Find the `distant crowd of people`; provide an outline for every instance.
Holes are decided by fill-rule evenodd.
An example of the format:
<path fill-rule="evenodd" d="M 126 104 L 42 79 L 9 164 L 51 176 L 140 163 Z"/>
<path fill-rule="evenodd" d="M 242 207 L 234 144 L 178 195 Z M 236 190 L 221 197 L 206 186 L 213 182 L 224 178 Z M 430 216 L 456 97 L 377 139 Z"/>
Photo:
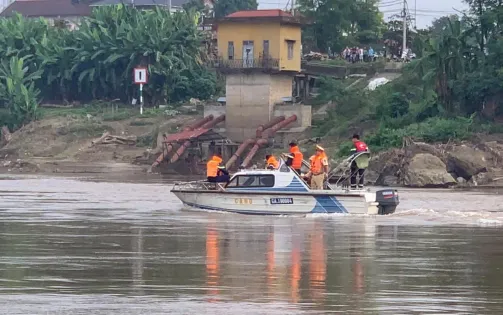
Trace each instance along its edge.
<path fill-rule="evenodd" d="M 367 50 L 367 47 L 362 48 L 360 47 L 351 47 L 353 48 L 346 47 L 342 52 L 341 54 L 342 58 L 346 60 L 348 62 L 354 63 L 361 62 L 374 62 L 376 59 L 376 55 L 374 49 L 370 46 Z"/>

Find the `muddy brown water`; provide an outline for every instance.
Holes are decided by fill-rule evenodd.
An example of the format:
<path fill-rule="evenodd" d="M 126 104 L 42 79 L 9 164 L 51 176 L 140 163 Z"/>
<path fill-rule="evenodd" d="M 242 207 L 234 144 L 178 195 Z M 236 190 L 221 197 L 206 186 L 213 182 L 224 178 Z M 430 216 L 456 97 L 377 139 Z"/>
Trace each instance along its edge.
<path fill-rule="evenodd" d="M 501 191 L 400 190 L 402 204 L 396 214 L 384 217 L 336 215 L 311 215 L 295 217 L 268 217 L 182 211 L 180 202 L 169 193 L 170 183 L 159 177 L 138 182 L 131 178 L 112 182 L 97 178 L 80 178 L 20 176 L 1 176 L 0 181 L 0 314 L 219 314 L 324 314 L 328 313 L 357 314 L 503 314 L 503 196 Z"/>

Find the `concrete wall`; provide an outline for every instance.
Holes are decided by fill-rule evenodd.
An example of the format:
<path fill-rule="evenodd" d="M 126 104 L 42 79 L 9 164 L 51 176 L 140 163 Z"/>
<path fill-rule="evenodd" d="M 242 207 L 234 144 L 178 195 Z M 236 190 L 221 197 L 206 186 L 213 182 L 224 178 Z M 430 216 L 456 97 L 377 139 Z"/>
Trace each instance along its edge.
<path fill-rule="evenodd" d="M 275 117 L 280 116 L 284 116 L 287 118 L 293 115 L 297 115 L 297 120 L 289 125 L 287 129 L 291 129 L 296 132 L 301 131 L 311 126 L 312 110 L 311 106 L 305 105 L 275 105 L 274 115 Z"/>
<path fill-rule="evenodd" d="M 255 135 L 255 130 L 259 125 L 269 121 L 272 114 L 270 102 L 270 75 L 259 73 L 243 74 L 228 75 L 226 78 L 226 129 L 227 135 L 232 141 L 241 142 Z"/>
<path fill-rule="evenodd" d="M 271 106 L 271 110 L 273 109 L 273 105 L 277 103 L 282 103 L 282 97 L 288 97 L 292 96 L 293 84 L 294 77 L 287 75 L 274 75 L 270 77 L 269 103 Z"/>
<path fill-rule="evenodd" d="M 226 131 L 227 135 L 232 141 L 241 142 L 247 139 L 255 136 L 255 131 L 258 126 L 267 122 L 273 117 L 274 104 L 281 101 L 281 97 L 292 96 L 292 83 L 293 77 L 286 75 L 272 75 L 261 73 L 255 73 L 245 74 L 237 74 L 227 75 L 226 80 Z"/>

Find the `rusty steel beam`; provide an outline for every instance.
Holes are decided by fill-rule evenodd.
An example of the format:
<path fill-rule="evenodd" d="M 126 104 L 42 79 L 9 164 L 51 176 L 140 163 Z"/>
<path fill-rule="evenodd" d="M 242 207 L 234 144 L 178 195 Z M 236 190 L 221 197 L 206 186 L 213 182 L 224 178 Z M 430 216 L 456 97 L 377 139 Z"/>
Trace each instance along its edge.
<path fill-rule="evenodd" d="M 279 122 L 270 128 L 264 131 L 262 135 L 262 138 L 257 140 L 255 144 L 250 151 L 241 165 L 243 168 L 247 167 L 251 160 L 257 152 L 261 146 L 265 146 L 268 142 L 268 138 L 272 136 L 279 130 L 285 127 L 289 124 L 297 120 L 297 115 L 292 115 L 286 119 Z"/>
<path fill-rule="evenodd" d="M 186 149 L 190 146 L 191 142 L 188 140 L 182 144 L 174 154 L 170 160 L 170 164 L 175 162 L 180 158 Z M 210 129 L 222 122 L 225 121 L 225 115 L 222 115 L 204 124 L 200 127 L 197 129 Z"/>

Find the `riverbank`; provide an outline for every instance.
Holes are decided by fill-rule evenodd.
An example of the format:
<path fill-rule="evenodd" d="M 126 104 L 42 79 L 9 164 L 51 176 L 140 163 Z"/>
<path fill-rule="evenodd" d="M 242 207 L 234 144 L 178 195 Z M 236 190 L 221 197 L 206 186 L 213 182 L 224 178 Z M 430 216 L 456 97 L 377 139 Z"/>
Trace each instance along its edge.
<path fill-rule="evenodd" d="M 175 133 L 200 116 L 196 113 L 186 114 L 169 110 L 148 111 L 140 116 L 138 112 L 131 109 L 116 110 L 114 114 L 83 111 L 76 109 L 45 109 L 43 118 L 27 125 L 11 134 L 9 142 L 0 148 L 0 173 L 31 174 L 94 175 L 98 174 L 102 177 L 135 178 L 144 180 L 167 177 L 160 174 L 147 174 L 150 165 L 161 151 L 162 135 Z M 411 140 L 404 141 L 403 148 L 389 150 L 373 155 L 367 177 L 367 184 L 381 186 L 425 187 L 432 188 L 490 186 L 503 187 L 503 143 L 500 136 L 481 136 L 471 141 L 435 145 L 415 142 Z M 177 169 L 187 167 L 184 163 L 172 165 L 172 172 L 169 176 L 175 178 L 177 173 L 188 173 Z M 302 145 L 304 151 L 310 151 L 306 145 Z M 107 141 L 103 141 L 103 134 L 108 135 Z"/>
<path fill-rule="evenodd" d="M 177 132 L 184 126 L 199 116 L 192 114 L 184 114 L 178 111 L 168 110 L 146 110 L 142 116 L 137 110 L 128 108 L 111 111 L 110 109 L 92 110 L 77 108 L 65 109 L 44 109 L 42 119 L 33 122 L 12 133 L 8 142 L 0 148 L 0 172 L 25 173 L 106 173 L 112 170 L 125 169 L 139 173 L 146 173 L 147 166 L 135 165 L 139 159 L 149 162 L 148 157 L 153 156 L 160 152 L 163 134 L 169 134 Z M 102 135 L 108 135 L 105 140 Z"/>

